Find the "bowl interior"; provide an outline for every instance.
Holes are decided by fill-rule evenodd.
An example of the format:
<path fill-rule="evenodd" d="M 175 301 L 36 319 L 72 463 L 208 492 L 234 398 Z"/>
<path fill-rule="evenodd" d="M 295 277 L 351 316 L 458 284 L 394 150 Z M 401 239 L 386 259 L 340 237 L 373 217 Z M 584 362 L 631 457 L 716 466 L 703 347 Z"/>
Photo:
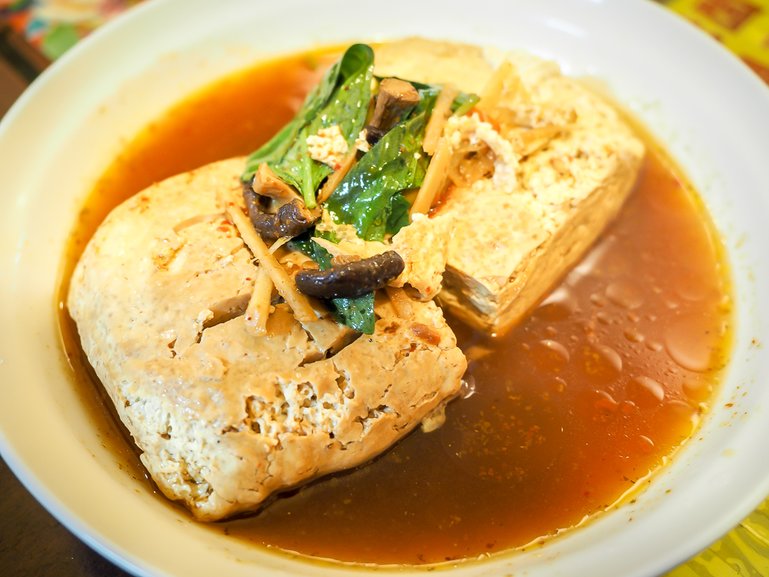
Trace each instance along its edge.
<path fill-rule="evenodd" d="M 713 41 L 652 3 L 559 0 L 473 3 L 448 0 L 440 5 L 391 0 L 384 9 L 370 0 L 361 0 L 353 10 L 343 0 L 326 0 L 321 11 L 309 0 L 262 3 L 235 0 L 214 5 L 204 0 L 154 0 L 95 33 L 43 75 L 5 117 L 0 128 L 0 178 L 2 182 L 0 221 L 0 308 L 6 328 L 0 335 L 0 377 L 5 393 L 0 409 L 0 451 L 31 492 L 62 522 L 107 557 L 139 575 L 248 575 L 258 566 L 264 575 L 338 574 L 338 566 L 306 562 L 241 544 L 200 526 L 172 508 L 162 506 L 122 470 L 68 380 L 58 341 L 54 307 L 62 249 L 86 194 L 113 157 L 139 129 L 191 91 L 261 58 L 320 45 L 421 35 L 531 52 L 558 61 L 567 74 L 596 78 L 662 142 L 700 192 L 728 248 L 737 302 L 734 354 L 723 387 L 698 434 L 638 499 L 537 550 L 456 565 L 457 575 L 480 575 L 523 570 L 529 575 L 655 575 L 690 556 L 733 526 L 769 493 L 769 461 L 763 458 L 763 440 L 769 435 L 769 390 L 762 386 L 768 372 L 769 356 L 760 344 L 768 338 L 769 314 L 759 295 L 769 294 L 769 264 L 761 249 L 769 244 L 769 165 L 763 157 L 769 148 L 769 92 L 744 66 Z"/>

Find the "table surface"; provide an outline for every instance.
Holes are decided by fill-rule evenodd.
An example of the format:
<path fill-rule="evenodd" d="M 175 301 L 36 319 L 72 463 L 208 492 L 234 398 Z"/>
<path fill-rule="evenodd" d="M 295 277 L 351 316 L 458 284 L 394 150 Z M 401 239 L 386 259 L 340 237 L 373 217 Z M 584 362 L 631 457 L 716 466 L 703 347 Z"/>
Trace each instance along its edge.
<path fill-rule="evenodd" d="M 126 573 L 89 548 L 51 516 L 19 482 L 4 462 L 0 459 L 0 577 L 130 577 Z M 744 58 L 753 69 L 769 83 L 769 0 L 711 0 L 697 3 L 693 0 L 668 0 L 667 5 L 715 34 L 719 33 L 725 44 Z M 769 500 L 728 535 L 688 563 L 674 570 L 668 577 L 696 577 L 712 575 L 719 577 L 769 576 Z M 754 52 L 752 47 L 743 45 L 740 34 L 723 32 L 729 23 L 728 14 L 737 19 L 739 5 L 749 12 L 751 5 L 766 15 L 766 54 Z M 0 56 L 0 119 L 27 85 L 28 79 Z M 698 7 L 715 5 L 723 10 L 712 16 L 720 19 L 715 24 L 694 9 Z"/>

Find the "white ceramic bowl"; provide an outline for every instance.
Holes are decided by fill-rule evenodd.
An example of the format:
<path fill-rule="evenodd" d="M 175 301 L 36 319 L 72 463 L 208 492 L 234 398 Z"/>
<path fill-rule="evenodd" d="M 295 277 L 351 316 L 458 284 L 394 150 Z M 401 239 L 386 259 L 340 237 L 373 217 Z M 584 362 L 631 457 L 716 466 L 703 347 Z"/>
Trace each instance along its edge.
<path fill-rule="evenodd" d="M 451 575 L 606 576 L 652 576 L 680 563 L 734 526 L 769 494 L 769 461 L 765 454 L 769 432 L 769 350 L 761 344 L 769 342 L 769 261 L 764 252 L 769 236 L 769 90 L 736 59 L 709 38 L 653 3 L 644 1 L 556 0 L 536 1 L 444 0 L 440 3 L 412 1 L 281 0 L 277 2 L 186 0 L 152 0 L 91 36 L 47 71 L 19 100 L 0 126 L 0 306 L 2 326 L 0 333 L 0 449 L 4 458 L 33 494 L 66 526 L 109 559 L 141 576 L 339 575 L 339 567 L 298 561 L 226 538 L 161 505 L 118 467 L 110 451 L 104 448 L 61 365 L 54 310 L 54 294 L 63 246 L 85 194 L 128 137 L 191 90 L 267 55 L 344 41 L 418 35 L 455 39 L 504 48 L 523 48 L 560 62 L 566 73 L 597 77 L 663 141 L 701 192 L 725 240 L 733 268 L 737 307 L 736 344 L 724 387 L 699 433 L 636 501 L 536 550 L 457 565 Z"/>

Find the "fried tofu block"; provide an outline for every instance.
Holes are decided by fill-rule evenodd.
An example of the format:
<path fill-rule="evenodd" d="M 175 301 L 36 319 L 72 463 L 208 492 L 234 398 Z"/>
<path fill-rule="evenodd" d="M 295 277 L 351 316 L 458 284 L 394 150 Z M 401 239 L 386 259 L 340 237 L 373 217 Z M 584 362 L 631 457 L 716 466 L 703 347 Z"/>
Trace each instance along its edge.
<path fill-rule="evenodd" d="M 431 216 L 436 221 L 448 219 L 450 232 L 446 268 L 438 300 L 458 317 L 489 332 L 501 334 L 520 321 L 581 258 L 617 214 L 635 184 L 644 154 L 644 145 L 612 106 L 576 81 L 562 75 L 557 65 L 526 54 L 490 54 L 476 47 L 417 39 L 409 39 L 381 46 L 376 54 L 383 72 L 422 81 L 448 83 L 463 90 L 479 92 L 481 98 L 474 110 L 465 116 L 449 118 L 443 133 L 452 148 L 451 182 Z"/>
<path fill-rule="evenodd" d="M 378 319 L 374 335 L 364 335 L 336 351 L 324 351 L 328 344 L 316 343 L 283 302 L 276 304 L 267 321 L 266 334 L 257 336 L 248 328 L 243 316 L 258 272 L 253 256 L 226 215 L 222 201 L 240 192 L 239 176 L 245 159 L 218 162 L 156 184 L 117 207 L 95 233 L 75 269 L 68 298 L 69 312 L 76 322 L 84 350 L 141 453 L 141 460 L 164 495 L 185 504 L 198 519 L 210 521 L 257 510 L 271 494 L 326 474 L 362 464 L 383 451 L 414 428 L 427 415 L 457 393 L 467 363 L 435 303 L 411 302 L 411 315 L 404 319 L 386 302 L 377 306 Z"/>

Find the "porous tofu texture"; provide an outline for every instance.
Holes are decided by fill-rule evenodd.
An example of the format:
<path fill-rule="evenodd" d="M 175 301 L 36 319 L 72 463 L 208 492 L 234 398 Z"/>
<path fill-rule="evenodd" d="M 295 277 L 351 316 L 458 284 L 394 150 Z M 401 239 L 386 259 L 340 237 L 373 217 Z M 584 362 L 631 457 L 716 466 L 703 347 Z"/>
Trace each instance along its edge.
<path fill-rule="evenodd" d="M 387 299 L 377 304 L 378 319 L 374 335 L 364 335 L 328 358 L 282 303 L 271 315 L 266 336 L 256 337 L 247 330 L 243 315 L 258 269 L 235 228 L 225 219 L 222 200 L 240 192 L 239 176 L 245 159 L 239 158 L 216 163 L 156 184 L 122 204 L 110 214 L 89 243 L 73 275 L 68 301 L 69 311 L 76 322 L 84 350 L 141 453 L 141 460 L 164 495 L 182 502 L 201 520 L 216 520 L 257 509 L 269 495 L 319 476 L 367 462 L 419 424 L 422 418 L 457 393 L 467 363 L 435 303 L 413 301 L 409 318 L 400 318 Z"/>

